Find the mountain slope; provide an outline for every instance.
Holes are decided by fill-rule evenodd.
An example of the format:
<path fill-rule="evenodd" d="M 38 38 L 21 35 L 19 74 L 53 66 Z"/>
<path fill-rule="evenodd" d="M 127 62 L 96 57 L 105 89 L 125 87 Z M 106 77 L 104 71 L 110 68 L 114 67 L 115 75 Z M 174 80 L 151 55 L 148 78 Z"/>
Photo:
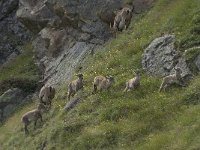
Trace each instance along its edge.
<path fill-rule="evenodd" d="M 85 64 L 84 76 L 86 82 L 84 94 L 84 100 L 74 109 L 68 112 L 63 112 L 64 103 L 68 100 L 62 98 L 66 91 L 66 85 L 62 86 L 58 89 L 53 108 L 48 114 L 44 115 L 45 122 L 39 125 L 35 132 L 31 126 L 31 133 L 26 137 L 22 131 L 22 125 L 20 122 L 21 115 L 35 106 L 35 104 L 30 104 L 22 108 L 3 125 L 0 129 L 0 145 L 5 149 L 42 149 L 45 147 L 47 149 L 136 149 L 140 150 L 173 149 L 181 149 L 189 150 L 200 149 L 200 121 L 199 117 L 200 111 L 200 75 L 195 76 L 188 86 L 183 88 L 174 87 L 165 93 L 158 93 L 158 89 L 161 81 L 160 78 L 148 76 L 143 71 L 142 78 L 141 87 L 136 90 L 125 95 L 123 91 L 125 81 L 133 76 L 133 70 L 137 69 L 141 69 L 141 61 L 144 48 L 154 39 L 164 33 L 175 33 L 177 40 L 181 51 L 199 44 L 200 35 L 193 31 L 200 26 L 199 20 L 200 0 L 157 0 L 154 7 L 148 12 L 134 19 L 129 30 L 117 36 L 117 38 L 107 43 L 104 49 L 99 52 L 93 57 L 89 58 Z M 93 77 L 100 74 L 106 75 L 110 74 L 116 77 L 116 83 L 114 87 L 110 92 L 106 92 L 90 95 Z"/>

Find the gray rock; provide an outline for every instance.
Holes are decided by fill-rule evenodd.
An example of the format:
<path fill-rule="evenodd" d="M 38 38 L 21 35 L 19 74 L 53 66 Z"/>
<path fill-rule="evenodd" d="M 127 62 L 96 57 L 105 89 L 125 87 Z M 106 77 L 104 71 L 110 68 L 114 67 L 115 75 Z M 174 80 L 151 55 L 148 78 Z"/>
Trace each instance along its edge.
<path fill-rule="evenodd" d="M 71 100 L 65 105 L 64 110 L 67 111 L 71 110 L 72 109 L 81 102 L 81 99 L 79 98 L 74 98 Z"/>
<path fill-rule="evenodd" d="M 30 0 L 19 0 L 19 8 L 16 13 L 17 18 L 30 30 L 35 33 L 37 33 L 46 26 L 49 21 L 56 16 L 55 15 L 51 10 L 50 10 L 46 4 L 45 5 L 46 0 L 36 0 L 38 1 Z"/>
<path fill-rule="evenodd" d="M 26 97 L 27 95 L 21 90 L 17 88 L 12 88 L 14 89 L 10 89 L 0 96 L 0 111 L 1 109 L 0 121 L 2 121 L 11 115 L 17 108 L 20 104 L 22 104 L 27 101 Z"/>
<path fill-rule="evenodd" d="M 88 41 L 91 37 L 91 35 L 86 33 L 82 33 L 80 36 L 80 38 L 79 36 L 77 40 L 81 42 Z"/>
<path fill-rule="evenodd" d="M 200 56 L 199 54 L 195 60 L 195 63 L 199 71 L 200 71 Z"/>
<path fill-rule="evenodd" d="M 177 67 L 181 68 L 183 77 L 190 75 L 191 73 L 186 63 L 185 59 L 181 57 L 179 52 L 176 50 L 174 45 L 175 41 L 175 36 L 173 35 L 165 35 L 162 37 L 156 38 L 156 39 L 152 41 L 150 45 L 146 48 L 143 55 L 142 64 L 143 68 L 148 74 L 158 76 L 165 76 L 170 74 L 174 72 L 174 67 Z"/>
<path fill-rule="evenodd" d="M 60 82 L 61 80 L 64 83 L 70 80 L 72 77 L 74 70 L 80 65 L 81 65 L 84 60 L 84 59 L 90 52 L 90 50 L 95 48 L 95 45 L 91 44 L 88 44 L 84 42 L 76 42 L 73 47 L 72 47 L 66 51 L 63 52 L 58 58 L 53 61 L 51 61 L 48 65 L 45 70 L 45 76 L 44 80 L 48 82 L 46 83 L 52 84 L 56 84 Z"/>
<path fill-rule="evenodd" d="M 97 44 L 101 45 L 105 42 L 103 40 L 99 39 L 93 39 L 89 42 L 93 44 Z"/>
<path fill-rule="evenodd" d="M 4 0 L 0 2 L 0 40 L 1 38 L 0 47 L 0 65 L 4 64 L 8 59 L 8 62 L 13 55 L 14 54 L 18 55 L 21 53 L 20 50 L 20 46 L 21 46 L 25 43 L 30 40 L 31 36 L 31 33 L 26 29 L 25 29 L 24 25 L 20 23 L 17 19 L 15 15 L 16 11 L 18 8 L 18 0 Z"/>
<path fill-rule="evenodd" d="M 186 61 L 188 64 L 193 73 L 196 74 L 199 70 L 200 72 L 200 48 L 198 45 L 197 47 L 193 47 L 185 50 L 183 54 L 184 58 L 186 59 Z M 196 68 L 195 66 L 196 64 Z"/>
<path fill-rule="evenodd" d="M 15 59 L 18 55 L 16 52 L 12 52 L 8 57 L 5 64 L 10 62 Z"/>
<path fill-rule="evenodd" d="M 84 61 L 84 58 L 101 46 L 109 39 L 112 37 L 112 34 L 109 27 L 109 20 L 113 21 L 114 17 L 113 12 L 123 6 L 123 0 L 92 0 L 88 1 L 80 0 L 64 0 L 66 1 L 60 0 L 19 0 L 19 8 L 17 12 L 17 16 L 22 23 L 29 29 L 33 32 L 37 34 L 36 39 L 32 42 L 34 48 L 36 64 L 38 64 L 39 68 L 43 75 L 43 82 L 50 84 L 56 84 L 62 81 L 67 81 L 71 79 L 72 75 L 77 67 Z M 148 5 L 152 2 L 144 3 L 139 3 L 139 0 L 136 0 L 136 5 L 139 9 L 143 10 L 142 5 Z M 43 61 L 46 56 L 48 61 Z M 141 0 L 144 2 L 147 0 Z"/>
<path fill-rule="evenodd" d="M 153 2 L 155 1 L 153 0 L 134 0 L 135 11 L 138 13 L 140 13 L 146 10 L 150 7 L 151 7 Z"/>
<path fill-rule="evenodd" d="M 20 0 L 20 7 L 17 14 L 18 18 L 30 29 L 34 32 L 39 32 L 38 37 L 33 41 L 33 45 L 35 53 L 35 57 L 40 70 L 43 70 L 43 82 L 47 82 L 53 84 L 71 79 L 72 75 L 75 70 L 82 62 L 87 55 L 94 49 L 105 43 L 105 41 L 111 37 L 111 35 L 108 31 L 109 29 L 101 20 L 97 15 L 98 12 L 104 8 L 114 10 L 120 7 L 122 4 L 120 0 L 114 1 L 109 1 L 105 0 L 101 1 L 68 1 L 70 0 L 64 1 L 58 0 L 57 2 L 48 0 L 38 1 L 34 3 L 32 0 L 24 1 L 26 0 Z M 48 63 L 42 60 L 47 57 L 49 59 Z M 51 22 L 52 18 L 53 18 L 57 18 Z M 43 20 L 47 21 L 46 25 Z M 40 25 L 38 27 L 34 24 Z M 49 16 L 46 14 L 51 14 Z"/>
<path fill-rule="evenodd" d="M 23 91 L 17 88 L 12 88 L 14 89 L 10 89 L 5 92 L 5 93 L 0 96 L 0 103 L 3 102 L 16 103 L 20 103 L 24 97 L 24 95 L 25 95 Z"/>

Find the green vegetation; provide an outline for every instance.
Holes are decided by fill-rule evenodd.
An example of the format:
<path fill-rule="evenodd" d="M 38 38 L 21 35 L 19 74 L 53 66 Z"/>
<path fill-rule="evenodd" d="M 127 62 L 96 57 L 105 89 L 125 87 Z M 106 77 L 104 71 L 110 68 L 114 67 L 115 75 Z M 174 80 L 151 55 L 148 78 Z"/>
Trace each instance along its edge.
<path fill-rule="evenodd" d="M 190 49 L 185 52 L 185 57 L 187 61 L 193 61 L 200 53 L 200 47 L 195 48 L 191 49 Z"/>
<path fill-rule="evenodd" d="M 23 53 L 20 55 L 13 61 L 5 65 L 0 68 L 0 72 L 3 72 L 0 75 L 0 80 L 5 80 L 9 78 L 15 77 L 16 78 L 33 78 L 31 79 L 37 78 L 37 70 L 34 63 L 33 58 L 32 59 L 33 53 L 31 43 L 29 43 L 23 47 Z"/>
<path fill-rule="evenodd" d="M 200 53 L 200 47 L 194 47 L 196 48 L 188 49 L 184 52 L 184 56 L 188 65 L 189 66 L 191 71 L 195 74 L 199 73 L 198 72 L 198 69 L 194 62 L 194 61 Z"/>
<path fill-rule="evenodd" d="M 117 149 L 158 150 L 162 149 L 171 150 L 175 149 L 186 150 L 200 149 L 200 90 L 200 75 L 196 76 L 187 87 L 170 89 L 165 93 L 157 93 L 161 80 L 155 77 L 151 77 L 142 73 L 141 87 L 136 90 L 125 95 L 122 93 L 125 81 L 133 76 L 133 70 L 137 69 L 141 69 L 141 58 L 144 48 L 155 38 L 164 33 L 173 33 L 175 34 L 182 50 L 198 45 L 199 34 L 192 32 L 197 23 L 200 18 L 198 14 L 200 10 L 200 0 L 157 0 L 154 7 L 148 12 L 139 16 L 133 21 L 129 30 L 117 36 L 118 37 L 107 44 L 104 49 L 97 53 L 93 58 L 89 58 L 86 64 L 87 68 L 84 72 L 86 82 L 85 89 L 85 93 L 91 93 L 92 81 L 94 76 L 101 74 L 105 75 L 110 74 L 116 77 L 116 83 L 111 92 L 106 92 L 90 95 L 86 98 L 75 108 L 68 112 L 63 112 L 65 100 L 61 99 L 66 90 L 66 86 L 61 87 L 58 92 L 54 101 L 54 107 L 48 114 L 44 115 L 45 122 L 39 125 L 37 129 L 33 131 L 33 126 L 30 126 L 30 135 L 25 136 L 22 130 L 22 126 L 20 119 L 23 113 L 34 108 L 33 104 L 24 107 L 4 124 L 0 129 L 0 144 L 3 148 L 8 150 L 19 149 L 39 149 L 45 146 L 49 150 L 58 149 L 81 150 L 94 149 Z"/>
<path fill-rule="evenodd" d="M 35 87 L 36 88 L 39 77 L 37 68 L 35 65 L 32 57 L 33 55 L 31 43 L 27 43 L 23 48 L 23 53 L 16 58 L 16 59 L 11 62 L 8 63 L 0 68 L 0 94 L 11 87 L 19 87 L 28 92 L 34 91 Z"/>

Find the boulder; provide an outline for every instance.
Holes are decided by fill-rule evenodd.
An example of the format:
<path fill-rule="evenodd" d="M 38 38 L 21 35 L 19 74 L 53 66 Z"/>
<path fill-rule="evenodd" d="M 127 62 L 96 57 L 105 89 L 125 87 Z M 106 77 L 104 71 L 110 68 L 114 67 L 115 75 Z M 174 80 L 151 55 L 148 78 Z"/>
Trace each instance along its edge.
<path fill-rule="evenodd" d="M 81 99 L 79 98 L 74 98 L 71 100 L 65 105 L 64 110 L 67 111 L 71 110 L 72 109 L 81 102 Z"/>
<path fill-rule="evenodd" d="M 145 49 L 143 56 L 142 63 L 143 68 L 148 74 L 156 76 L 165 76 L 170 74 L 174 72 L 174 67 L 178 67 L 181 68 L 182 72 L 182 76 L 185 77 L 192 74 L 191 73 L 191 72 L 187 65 L 186 61 L 182 56 L 181 58 L 180 52 L 175 49 L 175 35 L 164 35 L 164 36 L 157 38 L 151 42 L 149 46 Z"/>
<path fill-rule="evenodd" d="M 12 88 L 14 89 L 10 89 L 5 92 L 5 93 L 0 96 L 0 113 L 1 111 L 0 117 L 0 121 L 2 121 L 8 117 L 16 110 L 19 105 L 25 103 L 23 102 L 27 101 L 26 97 L 27 95 L 21 90 L 17 88 Z"/>
<path fill-rule="evenodd" d="M 156 0 L 134 0 L 133 4 L 134 3 L 135 12 L 140 13 L 148 9 L 152 6 L 152 3 Z"/>
<path fill-rule="evenodd" d="M 45 5 L 46 0 L 19 0 L 19 8 L 16 13 L 17 18 L 30 30 L 35 33 L 37 33 L 46 26 L 49 21 L 56 16 L 55 15 L 49 8 L 48 8 L 46 4 Z"/>

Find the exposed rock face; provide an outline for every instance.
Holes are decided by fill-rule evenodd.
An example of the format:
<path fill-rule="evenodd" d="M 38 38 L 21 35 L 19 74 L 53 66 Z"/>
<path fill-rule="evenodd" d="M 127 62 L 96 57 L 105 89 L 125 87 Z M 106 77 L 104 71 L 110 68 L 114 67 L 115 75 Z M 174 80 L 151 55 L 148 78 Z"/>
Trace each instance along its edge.
<path fill-rule="evenodd" d="M 40 0 L 36 1 L 30 0 L 19 0 L 20 6 L 17 12 L 17 16 L 22 23 L 30 30 L 38 35 L 33 42 L 35 53 L 35 57 L 37 61 L 39 67 L 44 76 L 44 82 L 47 82 L 51 84 L 55 84 L 62 80 L 66 81 L 71 78 L 71 74 L 72 75 L 75 68 L 79 66 L 85 57 L 86 56 L 91 53 L 91 51 L 99 47 L 107 41 L 111 37 L 111 33 L 108 25 L 101 20 L 98 14 L 105 11 L 103 10 L 108 10 L 113 11 L 118 9 L 122 4 L 121 0 L 115 0 L 109 1 L 105 0 L 101 1 L 96 0 L 92 1 L 80 1 L 76 0 L 72 1 L 69 0 L 65 1 L 60 0 L 56 1 L 50 0 Z"/>
<path fill-rule="evenodd" d="M 16 11 L 18 8 L 18 0 L 1 0 L 0 3 L 0 40 L 1 38 L 0 45 L 0 65 L 1 65 L 7 61 L 11 61 L 13 59 L 19 54 L 21 53 L 20 46 L 22 45 L 29 40 L 30 40 L 31 36 L 31 33 L 24 28 L 24 25 L 17 20 L 15 15 Z"/>
<path fill-rule="evenodd" d="M 174 73 L 174 67 L 178 67 L 181 68 L 183 77 L 190 75 L 191 73 L 186 63 L 185 59 L 181 57 L 179 52 L 176 50 L 174 45 L 175 41 L 175 36 L 173 35 L 165 35 L 162 37 L 156 38 L 156 39 L 152 41 L 152 42 L 145 50 L 142 61 L 143 69 L 145 69 L 148 74 L 152 75 L 161 76 L 165 76 L 171 74 L 173 71 Z"/>
<path fill-rule="evenodd" d="M 71 77 L 75 69 L 82 64 L 82 62 L 86 56 L 87 56 L 96 49 L 100 48 L 108 39 L 112 37 L 112 33 L 110 29 L 110 22 L 113 22 L 114 18 L 114 12 L 123 6 L 123 0 L 87 0 L 89 1 L 81 0 L 64 0 L 19 0 L 19 8 L 17 12 L 17 16 L 20 21 L 30 30 L 37 35 L 33 43 L 35 54 L 35 58 L 40 69 L 43 74 L 43 82 L 50 84 L 56 84 L 62 81 L 68 81 Z M 144 8 L 141 6 L 149 7 L 153 0 L 141 0 L 135 0 L 135 4 L 139 12 L 143 11 Z"/>
<path fill-rule="evenodd" d="M 37 33 L 46 26 L 47 23 L 55 16 L 51 10 L 49 10 L 46 4 L 46 0 L 19 0 L 19 8 L 16 14 L 19 20 L 30 30 L 35 33 Z"/>
<path fill-rule="evenodd" d="M 19 105 L 24 103 L 27 99 L 26 98 L 26 94 L 21 90 L 17 88 L 13 88 L 15 89 L 10 89 L 0 96 L 0 121 L 2 121 L 9 116 L 10 116 L 10 114 L 14 112 Z"/>

